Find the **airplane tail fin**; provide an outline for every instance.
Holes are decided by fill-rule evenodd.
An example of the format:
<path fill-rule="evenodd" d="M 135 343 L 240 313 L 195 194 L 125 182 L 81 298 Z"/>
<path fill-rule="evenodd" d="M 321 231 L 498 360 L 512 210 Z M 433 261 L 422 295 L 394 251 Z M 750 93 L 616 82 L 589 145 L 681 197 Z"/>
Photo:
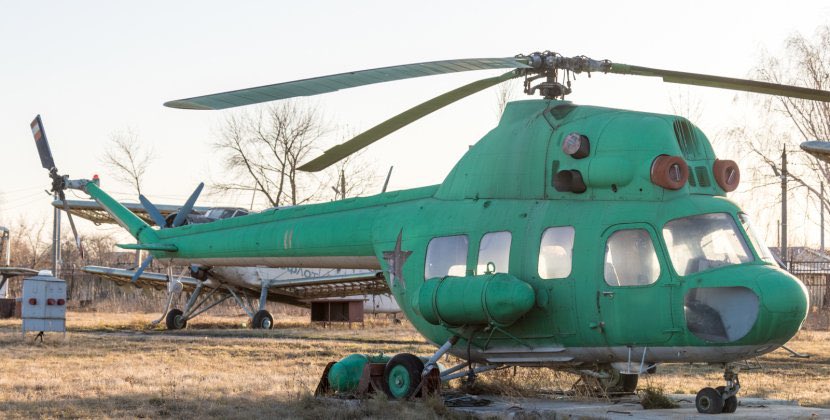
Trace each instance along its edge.
<path fill-rule="evenodd" d="M 82 188 L 123 227 L 135 238 L 141 243 L 156 243 L 160 240 L 156 231 L 142 219 L 133 213 L 105 192 L 94 182 L 88 182 Z"/>

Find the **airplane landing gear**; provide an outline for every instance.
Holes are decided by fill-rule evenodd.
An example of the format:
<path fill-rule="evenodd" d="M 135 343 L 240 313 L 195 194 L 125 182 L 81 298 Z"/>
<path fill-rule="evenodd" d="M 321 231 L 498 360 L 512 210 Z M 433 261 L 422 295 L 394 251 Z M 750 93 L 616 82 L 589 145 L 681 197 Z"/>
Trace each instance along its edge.
<path fill-rule="evenodd" d="M 166 317 L 166 325 L 168 330 L 173 330 L 182 329 L 186 327 L 187 321 L 184 317 L 182 311 L 178 309 L 171 309 L 168 313 Z"/>
<path fill-rule="evenodd" d="M 698 392 L 695 402 L 696 407 L 699 413 L 706 414 L 733 413 L 737 410 L 738 402 L 736 395 L 740 388 L 738 374 L 731 366 L 727 366 L 724 373 L 724 378 L 726 382 L 726 386 L 719 386 L 715 389 L 708 387 L 703 389 Z"/>
<path fill-rule="evenodd" d="M 271 314 L 266 310 L 258 310 L 253 317 L 251 327 L 254 329 L 271 329 L 273 326 L 273 318 Z"/>

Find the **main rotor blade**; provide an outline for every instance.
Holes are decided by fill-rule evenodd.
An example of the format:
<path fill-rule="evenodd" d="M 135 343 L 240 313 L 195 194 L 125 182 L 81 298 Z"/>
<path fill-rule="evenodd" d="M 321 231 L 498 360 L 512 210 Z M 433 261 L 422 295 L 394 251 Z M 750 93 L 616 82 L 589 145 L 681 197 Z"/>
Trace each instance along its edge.
<path fill-rule="evenodd" d="M 830 142 L 826 141 L 809 141 L 800 143 L 800 148 L 810 154 L 814 157 L 825 162 L 830 163 Z"/>
<path fill-rule="evenodd" d="M 180 208 L 176 215 L 172 224 L 172 227 L 177 227 L 181 225 L 186 219 L 187 215 L 190 213 L 204 186 L 204 183 L 200 183 L 188 199 L 185 204 L 185 205 Z"/>
<path fill-rule="evenodd" d="M 661 77 L 665 82 L 718 88 L 798 98 L 803 99 L 830 102 L 830 92 L 814 89 L 757 81 L 701 74 L 658 69 L 617 63 L 613 63 L 608 70 L 609 73 L 634 75 L 657 77 Z"/>
<path fill-rule="evenodd" d="M 529 68 L 526 58 L 507 57 L 503 58 L 460 59 L 409 64 L 343 73 L 226 92 L 166 102 L 164 106 L 183 109 L 216 110 L 302 96 L 309 96 L 378 83 L 434 75 L 479 70 L 510 68 Z"/>
<path fill-rule="evenodd" d="M 297 168 L 302 171 L 316 172 L 324 169 L 399 129 L 435 111 L 473 94 L 508 80 L 522 76 L 519 71 L 510 71 L 499 76 L 476 81 L 438 96 L 405 111 L 377 125 L 342 144 L 333 147 L 325 151 L 324 154 Z"/>
<path fill-rule="evenodd" d="M 139 200 L 144 208 L 148 213 L 151 218 L 160 228 L 164 228 L 166 224 L 165 218 L 154 204 L 147 199 L 144 195 L 139 195 Z"/>
<path fill-rule="evenodd" d="M 50 170 L 56 167 L 53 158 L 47 139 L 40 114 L 38 114 L 30 125 L 35 141 L 41 162 L 44 169 Z"/>

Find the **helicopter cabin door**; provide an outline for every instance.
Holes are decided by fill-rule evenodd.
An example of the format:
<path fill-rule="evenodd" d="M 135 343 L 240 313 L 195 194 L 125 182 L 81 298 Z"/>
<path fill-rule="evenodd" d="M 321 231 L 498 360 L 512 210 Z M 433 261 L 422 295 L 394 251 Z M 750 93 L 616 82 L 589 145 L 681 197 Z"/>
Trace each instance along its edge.
<path fill-rule="evenodd" d="M 653 228 L 647 224 L 625 224 L 612 226 L 604 232 L 602 239 L 604 247 L 599 264 L 597 302 L 602 331 L 605 336 L 609 346 L 634 346 L 658 344 L 667 341 L 675 330 L 675 326 L 672 317 L 672 282 L 664 251 Z"/>

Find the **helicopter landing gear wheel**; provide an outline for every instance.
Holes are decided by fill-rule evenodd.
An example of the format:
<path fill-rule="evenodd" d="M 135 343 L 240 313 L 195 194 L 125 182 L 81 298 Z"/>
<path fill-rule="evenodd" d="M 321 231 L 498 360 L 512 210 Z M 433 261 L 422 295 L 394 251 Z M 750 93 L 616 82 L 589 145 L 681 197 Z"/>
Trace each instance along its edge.
<path fill-rule="evenodd" d="M 183 312 L 178 309 L 173 309 L 166 315 L 166 326 L 168 330 L 176 330 L 185 328 L 187 324 L 187 320 L 183 316 Z"/>
<path fill-rule="evenodd" d="M 252 320 L 251 328 L 255 329 L 271 329 L 273 326 L 273 318 L 271 314 L 266 310 L 261 310 L 256 312 Z"/>
<path fill-rule="evenodd" d="M 625 374 L 616 369 L 613 368 L 608 371 L 609 377 L 600 379 L 599 383 L 602 389 L 607 393 L 635 393 L 638 382 L 639 374 Z"/>
<path fill-rule="evenodd" d="M 384 393 L 391 399 L 405 399 L 411 397 L 419 387 L 422 378 L 422 374 L 424 367 L 423 361 L 416 356 L 408 353 L 401 353 L 391 358 L 387 363 L 384 370 L 382 386 Z"/>
<path fill-rule="evenodd" d="M 708 387 L 700 390 L 697 394 L 695 401 L 695 405 L 699 413 L 706 414 L 718 414 L 722 412 L 724 407 L 724 401 L 720 393 L 716 390 L 710 387 Z"/>
<path fill-rule="evenodd" d="M 737 398 L 733 395 L 725 399 L 722 411 L 724 413 L 733 413 L 737 410 L 738 402 Z M 725 393 L 725 386 L 719 386 L 715 388 L 722 397 Z"/>

